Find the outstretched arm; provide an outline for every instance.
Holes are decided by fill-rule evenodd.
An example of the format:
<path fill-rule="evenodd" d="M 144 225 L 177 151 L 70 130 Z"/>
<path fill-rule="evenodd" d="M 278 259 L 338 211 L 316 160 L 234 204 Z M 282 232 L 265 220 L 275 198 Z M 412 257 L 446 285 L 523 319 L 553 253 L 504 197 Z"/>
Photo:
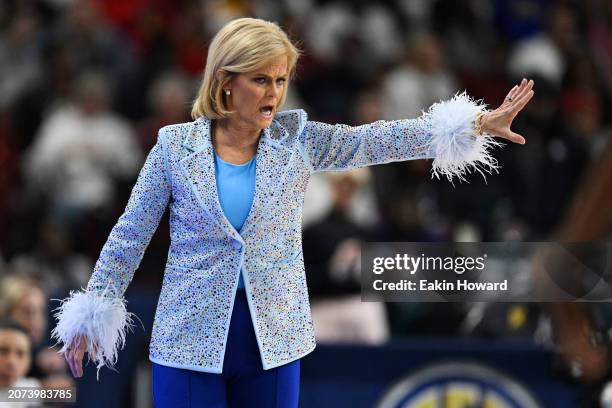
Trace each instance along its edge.
<path fill-rule="evenodd" d="M 523 144 L 525 139 L 510 130 L 511 121 L 533 96 L 533 81 L 525 81 L 513 88 L 502 105 L 493 111 L 486 110 L 485 106 L 469 97 L 466 93 L 458 94 L 450 100 L 434 104 L 420 118 L 389 121 L 378 121 L 370 124 L 354 127 L 339 124 L 333 125 L 311 121 L 305 123 L 298 139 L 299 147 L 304 158 L 313 171 L 333 171 L 397 161 L 427 158 L 434 158 L 432 176 L 446 176 L 450 181 L 454 177 L 462 178 L 473 169 L 484 175 L 483 171 L 490 172 L 497 169 L 497 161 L 489 154 L 492 147 L 502 145 L 493 138 L 499 137 Z"/>
<path fill-rule="evenodd" d="M 141 170 L 124 212 L 112 230 L 102 250 L 86 289 L 82 291 L 73 291 L 56 310 L 57 325 L 52 332 L 52 337 L 64 344 L 59 352 L 65 355 L 75 376 L 82 376 L 81 362 L 85 351 L 89 352 L 89 357 L 96 362 L 98 370 L 105 365 L 112 367 L 116 361 L 118 350 L 124 346 L 126 333 L 132 324 L 132 314 L 127 312 L 123 295 L 132 278 L 155 231 L 169 201 L 171 190 L 162 130 L 157 142 L 150 152 Z"/>

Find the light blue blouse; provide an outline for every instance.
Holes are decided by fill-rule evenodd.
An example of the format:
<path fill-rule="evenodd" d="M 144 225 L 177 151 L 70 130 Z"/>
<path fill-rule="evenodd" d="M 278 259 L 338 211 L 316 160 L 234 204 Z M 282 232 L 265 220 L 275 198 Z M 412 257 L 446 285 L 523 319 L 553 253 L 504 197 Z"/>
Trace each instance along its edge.
<path fill-rule="evenodd" d="M 221 206 L 226 217 L 231 224 L 239 233 L 250 211 L 252 204 L 255 190 L 256 172 L 256 157 L 255 155 L 247 162 L 240 164 L 233 164 L 222 160 L 215 151 L 215 172 L 218 196 Z M 244 283 L 242 273 L 239 278 L 238 289 L 244 288 Z"/>

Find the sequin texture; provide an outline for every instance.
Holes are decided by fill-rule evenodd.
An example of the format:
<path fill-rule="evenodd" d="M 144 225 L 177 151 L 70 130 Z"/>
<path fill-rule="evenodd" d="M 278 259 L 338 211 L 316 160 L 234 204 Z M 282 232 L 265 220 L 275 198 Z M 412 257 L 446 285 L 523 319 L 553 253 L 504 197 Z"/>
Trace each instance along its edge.
<path fill-rule="evenodd" d="M 304 196 L 310 175 L 318 171 L 335 171 L 401 160 L 432 158 L 432 150 L 426 145 L 431 136 L 431 124 L 427 118 L 378 122 L 356 127 L 308 121 L 304 110 L 278 112 L 269 128 L 264 129 L 257 149 L 256 186 L 253 205 L 239 235 L 224 215 L 217 196 L 209 119 L 201 118 L 193 122 L 168 126 L 160 130 L 157 143 L 150 152 L 137 180 L 125 210 L 112 230 L 102 250 L 87 288 L 88 292 L 106 291 L 116 297 L 122 297 L 165 210 L 169 206 L 171 243 L 150 343 L 150 359 L 160 364 L 215 373 L 222 372 L 225 348 L 240 269 L 244 266 L 246 292 L 264 369 L 270 369 L 304 356 L 315 348 L 314 329 L 310 311 L 302 252 L 301 216 Z"/>

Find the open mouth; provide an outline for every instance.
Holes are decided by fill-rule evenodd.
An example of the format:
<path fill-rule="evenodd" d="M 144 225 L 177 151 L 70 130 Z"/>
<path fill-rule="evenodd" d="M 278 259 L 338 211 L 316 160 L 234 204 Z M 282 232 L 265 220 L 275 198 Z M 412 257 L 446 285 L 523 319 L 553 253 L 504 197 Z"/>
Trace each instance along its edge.
<path fill-rule="evenodd" d="M 268 105 L 261 108 L 260 107 L 260 112 L 262 115 L 263 116 L 268 119 L 272 117 L 273 111 L 274 110 L 272 105 Z"/>

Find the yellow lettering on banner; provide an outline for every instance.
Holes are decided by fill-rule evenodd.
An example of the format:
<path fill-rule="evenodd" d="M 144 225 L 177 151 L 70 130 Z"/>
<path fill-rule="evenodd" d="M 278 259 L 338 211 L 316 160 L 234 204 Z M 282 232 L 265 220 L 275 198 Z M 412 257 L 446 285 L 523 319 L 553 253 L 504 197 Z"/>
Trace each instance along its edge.
<path fill-rule="evenodd" d="M 446 408 L 464 408 L 468 406 L 475 406 L 479 399 L 480 395 L 480 391 L 473 385 L 459 384 L 449 384 L 445 393 L 446 395 L 446 400 L 444 406 Z"/>

